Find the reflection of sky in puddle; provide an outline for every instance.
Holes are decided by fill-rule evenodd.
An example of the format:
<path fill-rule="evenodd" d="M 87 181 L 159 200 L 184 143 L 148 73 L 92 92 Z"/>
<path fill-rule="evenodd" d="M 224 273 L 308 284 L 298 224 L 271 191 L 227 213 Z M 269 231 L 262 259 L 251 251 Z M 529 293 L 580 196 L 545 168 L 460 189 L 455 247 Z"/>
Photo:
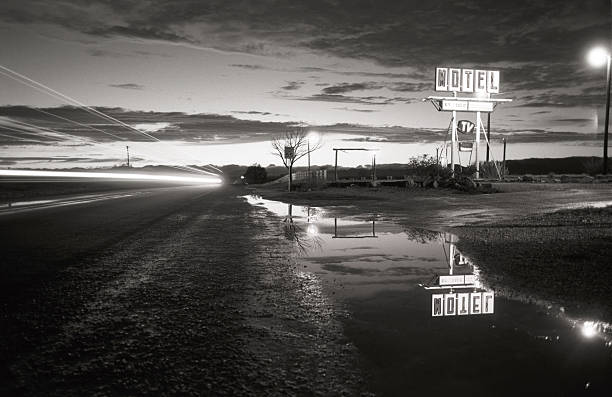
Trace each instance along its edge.
<path fill-rule="evenodd" d="M 537 299 L 521 300 L 505 298 L 498 290 L 495 295 L 495 313 L 464 318 L 452 317 L 431 318 L 431 292 L 418 287 L 436 275 L 449 275 L 448 264 L 449 234 L 417 229 L 405 228 L 391 222 L 383 222 L 370 218 L 336 218 L 328 216 L 325 209 L 291 205 L 276 201 L 266 200 L 256 196 L 244 196 L 250 204 L 260 206 L 282 218 L 283 227 L 291 231 L 284 236 L 302 246 L 299 262 L 303 269 L 317 275 L 340 298 L 376 300 L 385 294 L 402 294 L 400 315 L 425 321 L 431 332 L 443 334 L 452 331 L 452 327 L 445 330 L 438 328 L 446 324 L 454 324 L 473 337 L 483 333 L 488 334 L 497 330 L 511 331 L 513 337 L 503 343 L 520 343 L 516 339 L 521 334 L 545 343 L 572 349 L 572 344 L 600 341 L 607 347 L 612 347 L 612 329 L 609 324 L 588 319 L 571 319 L 561 310 L 540 304 Z M 478 284 L 486 288 L 486 280 L 478 280 Z M 478 269 L 475 265 L 471 271 L 478 275 Z M 417 331 L 405 329 L 406 333 Z"/>
<path fill-rule="evenodd" d="M 365 295 L 384 290 L 413 288 L 439 274 L 443 274 L 448 271 L 443 233 L 417 229 L 406 229 L 394 223 L 372 219 L 340 218 L 328 217 L 324 209 L 313 207 L 298 206 L 264 199 L 256 196 L 246 196 L 247 201 L 252 204 L 261 206 L 281 217 L 286 229 L 288 222 L 295 234 L 299 234 L 298 243 L 302 244 L 300 263 L 310 271 L 318 275 L 326 282 L 341 283 L 339 294 L 347 296 Z"/>

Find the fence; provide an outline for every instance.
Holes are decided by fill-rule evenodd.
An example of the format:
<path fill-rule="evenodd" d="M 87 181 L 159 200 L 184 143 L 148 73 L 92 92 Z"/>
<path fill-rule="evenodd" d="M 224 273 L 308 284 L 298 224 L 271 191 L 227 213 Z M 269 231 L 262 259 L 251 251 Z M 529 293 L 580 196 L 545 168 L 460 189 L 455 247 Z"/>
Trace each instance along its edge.
<path fill-rule="evenodd" d="M 327 170 L 314 170 L 310 172 L 310 176 L 308 171 L 301 171 L 293 173 L 293 182 L 309 182 L 314 185 L 325 183 L 327 180 Z"/>

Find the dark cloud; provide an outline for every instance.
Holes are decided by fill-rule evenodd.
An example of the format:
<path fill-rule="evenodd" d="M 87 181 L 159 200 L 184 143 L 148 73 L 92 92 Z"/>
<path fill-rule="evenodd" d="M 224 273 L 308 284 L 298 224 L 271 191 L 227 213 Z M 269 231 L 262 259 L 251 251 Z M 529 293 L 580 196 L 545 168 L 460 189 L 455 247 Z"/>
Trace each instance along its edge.
<path fill-rule="evenodd" d="M 341 94 L 354 91 L 370 90 L 383 88 L 383 86 L 377 83 L 371 82 L 366 82 L 362 83 L 344 83 L 324 88 L 322 91 L 323 94 Z"/>
<path fill-rule="evenodd" d="M 23 24 L 29 23 L 52 24 L 91 35 L 105 37 L 120 36 L 190 43 L 226 50 L 254 53 L 266 53 L 282 47 L 310 49 L 338 56 L 373 60 L 386 65 L 418 65 L 426 68 L 443 63 L 488 64 L 495 62 L 529 62 L 548 63 L 553 58 L 559 63 L 572 63 L 582 56 L 585 45 L 595 40 L 608 38 L 610 33 L 610 3 L 602 0 L 571 1 L 565 0 L 522 0 L 483 3 L 475 0 L 453 1 L 381 0 L 375 1 L 331 0 L 246 2 L 237 0 L 214 0 L 202 1 L 180 0 L 90 1 L 67 0 L 58 4 L 41 1 L 9 1 L 4 2 L 0 14 L 3 20 Z"/>
<path fill-rule="evenodd" d="M 179 112 L 132 111 L 120 108 L 110 108 L 98 107 L 96 109 L 129 125 L 167 123 L 169 126 L 151 134 L 162 140 L 181 140 L 189 142 L 215 143 L 220 142 L 227 143 L 238 142 L 260 141 L 281 133 L 292 124 L 277 122 L 266 122 L 251 120 L 243 120 L 227 115 L 205 114 L 187 114 Z M 51 128 L 62 133 L 85 138 L 98 142 L 107 142 L 120 140 L 135 141 L 151 141 L 145 136 L 74 107 L 66 106 L 62 107 L 37 109 L 24 106 L 5 106 L 0 108 L 0 115 L 12 120 L 26 122 L 30 124 L 45 128 Z M 1 137 L 0 143 L 12 142 L 18 144 L 18 140 Z M 47 137 L 33 135 L 38 140 L 47 139 L 49 144 L 55 142 Z M 32 138 L 32 135 L 25 135 L 20 138 Z M 79 125 L 66 121 L 66 119 L 79 123 Z M 5 133 L 0 125 L 0 133 Z M 102 131 L 115 136 L 106 135 Z M 13 132 L 5 134 L 13 136 Z M 92 126 L 95 130 L 87 127 Z"/>
<path fill-rule="evenodd" d="M 583 118 L 566 118 L 564 119 L 557 119 L 556 121 L 563 123 L 576 124 L 584 124 L 593 123 L 593 119 Z"/>
<path fill-rule="evenodd" d="M 347 103 L 371 105 L 387 105 L 397 103 L 410 103 L 415 101 L 417 99 L 397 97 L 391 98 L 383 96 L 370 96 L 364 97 L 348 96 L 337 94 L 317 94 L 307 97 L 285 97 L 289 99 L 307 101 L 329 102 L 340 103 Z"/>
<path fill-rule="evenodd" d="M 141 85 L 134 83 L 124 83 L 120 84 L 109 84 L 109 87 L 124 89 L 135 90 L 141 90 L 145 88 L 143 85 Z"/>
<path fill-rule="evenodd" d="M 340 110 L 355 112 L 370 113 L 377 112 L 380 110 L 368 109 L 351 108 L 345 107 L 341 107 L 343 108 L 335 108 L 333 109 Z"/>
<path fill-rule="evenodd" d="M 281 87 L 281 89 L 291 91 L 299 89 L 304 83 L 305 82 L 299 81 L 289 81 L 286 86 Z"/>
<path fill-rule="evenodd" d="M 521 107 L 552 107 L 556 108 L 585 107 L 600 106 L 604 101 L 604 96 L 593 94 L 589 95 L 579 94 L 566 94 L 554 92 L 548 92 L 540 94 L 528 95 L 523 96 L 514 106 Z"/>
<path fill-rule="evenodd" d="M 384 88 L 391 91 L 406 92 L 422 92 L 431 90 L 432 83 L 391 82 L 362 82 L 360 83 L 343 83 L 327 87 L 322 90 L 322 94 L 342 94 L 354 91 L 375 90 Z"/>
<path fill-rule="evenodd" d="M 229 66 L 236 68 L 240 68 L 250 70 L 258 70 L 267 69 L 264 66 L 255 64 L 230 64 Z"/>
<path fill-rule="evenodd" d="M 274 114 L 269 112 L 251 111 L 233 111 L 230 113 L 239 114 L 258 115 L 272 115 Z"/>

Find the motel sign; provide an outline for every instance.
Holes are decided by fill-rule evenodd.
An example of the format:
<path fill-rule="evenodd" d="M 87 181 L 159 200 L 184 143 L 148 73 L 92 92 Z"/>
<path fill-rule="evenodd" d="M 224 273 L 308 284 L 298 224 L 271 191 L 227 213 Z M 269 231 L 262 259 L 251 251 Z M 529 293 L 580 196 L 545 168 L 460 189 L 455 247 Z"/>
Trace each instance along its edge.
<path fill-rule="evenodd" d="M 436 68 L 436 72 L 435 91 L 467 92 L 468 93 L 499 93 L 500 85 L 500 71 L 479 70 L 454 68 Z"/>
<path fill-rule="evenodd" d="M 494 314 L 494 294 L 491 290 L 486 292 L 459 293 L 437 294 L 432 294 L 432 317 L 463 315 Z"/>

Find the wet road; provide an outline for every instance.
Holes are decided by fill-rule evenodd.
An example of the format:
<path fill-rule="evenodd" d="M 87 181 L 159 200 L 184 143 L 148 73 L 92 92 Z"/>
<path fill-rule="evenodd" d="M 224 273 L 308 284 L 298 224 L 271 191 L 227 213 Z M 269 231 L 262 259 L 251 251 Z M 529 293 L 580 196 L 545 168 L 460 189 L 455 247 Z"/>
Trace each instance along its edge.
<path fill-rule="evenodd" d="M 245 192 L 231 187 L 215 188 L 186 188 L 152 189 L 135 194 L 64 206 L 0 215 L 1 264 L 3 275 L 0 282 L 0 354 L 1 360 L 0 395 L 107 395 L 354 394 L 362 389 L 354 347 L 344 338 L 338 312 L 326 298 L 317 279 L 297 266 L 294 247 L 285 243 L 278 221 L 262 208 L 252 206 L 239 196 Z"/>

